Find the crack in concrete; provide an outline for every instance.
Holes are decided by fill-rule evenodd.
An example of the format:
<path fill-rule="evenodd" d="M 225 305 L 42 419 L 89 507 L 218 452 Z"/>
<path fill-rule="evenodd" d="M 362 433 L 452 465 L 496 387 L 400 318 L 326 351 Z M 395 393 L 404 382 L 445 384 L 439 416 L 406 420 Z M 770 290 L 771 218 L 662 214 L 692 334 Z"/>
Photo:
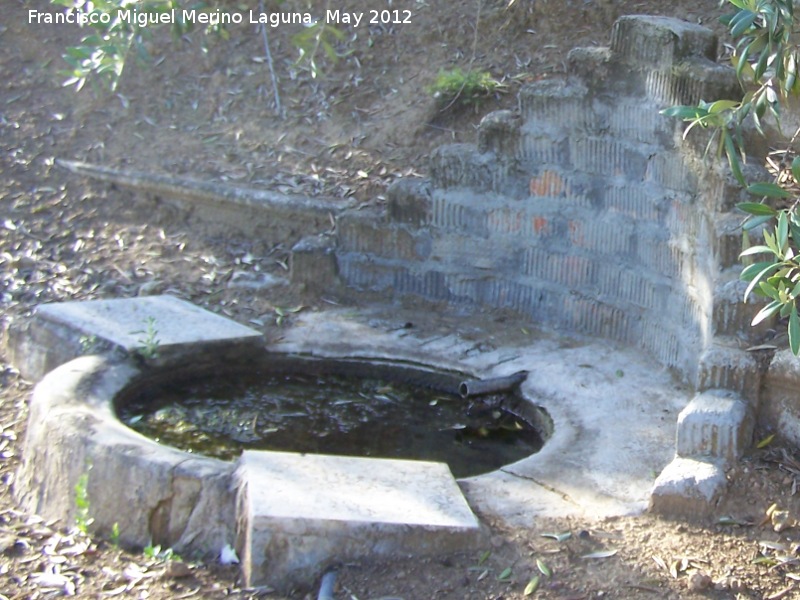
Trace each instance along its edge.
<path fill-rule="evenodd" d="M 520 474 L 504 468 L 498 469 L 503 473 L 510 475 L 517 478 L 533 482 L 546 490 L 559 496 L 565 501 L 575 506 L 582 506 L 570 497 L 567 493 L 560 490 L 533 477 Z"/>

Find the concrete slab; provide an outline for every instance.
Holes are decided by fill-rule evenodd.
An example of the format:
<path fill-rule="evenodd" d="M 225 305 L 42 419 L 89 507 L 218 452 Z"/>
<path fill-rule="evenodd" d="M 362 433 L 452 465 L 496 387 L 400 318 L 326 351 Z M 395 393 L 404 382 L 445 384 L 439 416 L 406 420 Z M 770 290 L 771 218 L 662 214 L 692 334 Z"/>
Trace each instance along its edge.
<path fill-rule="evenodd" d="M 27 322 L 12 325 L 8 333 L 8 346 L 12 360 L 27 379 L 38 381 L 47 372 L 81 355 L 107 351 L 135 352 L 143 347 L 148 336 L 148 326 L 152 318 L 152 333 L 159 355 L 177 354 L 184 350 L 195 352 L 209 346 L 244 344 L 259 344 L 263 338 L 260 332 L 169 295 L 159 295 L 121 299 L 65 302 L 41 305 Z"/>
<path fill-rule="evenodd" d="M 246 585 L 276 585 L 283 588 L 313 580 L 329 564 L 368 556 L 413 552 L 425 554 L 462 550 L 477 542 L 480 535 L 480 526 L 446 465 L 432 462 L 364 458 L 272 452 L 245 451 L 239 459 L 235 477 L 238 489 L 237 506 L 237 544 Z"/>

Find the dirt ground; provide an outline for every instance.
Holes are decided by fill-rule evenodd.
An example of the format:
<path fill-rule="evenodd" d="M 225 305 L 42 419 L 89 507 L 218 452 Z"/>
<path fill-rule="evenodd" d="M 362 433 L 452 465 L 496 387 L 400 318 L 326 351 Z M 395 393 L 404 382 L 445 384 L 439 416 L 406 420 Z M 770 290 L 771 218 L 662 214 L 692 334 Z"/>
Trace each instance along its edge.
<path fill-rule="evenodd" d="M 27 24 L 28 9 L 51 10 L 45 0 L 5 0 L 0 21 L 0 299 L 3 328 L 43 302 L 168 292 L 266 331 L 274 329 L 279 308 L 304 304 L 310 310 L 322 309 L 319 302 L 286 285 L 256 294 L 228 283 L 239 273 L 285 275 L 288 247 L 270 240 L 208 235 L 190 228 L 168 208 L 70 175 L 53 164 L 57 157 L 247 185 L 279 191 L 381 204 L 387 186 L 395 177 L 424 175 L 430 150 L 443 143 L 474 140 L 475 126 L 485 112 L 513 106 L 515 93 L 524 82 L 563 75 L 566 54 L 572 47 L 607 43 L 612 22 L 621 14 L 667 14 L 716 27 L 717 0 L 676 1 L 548 0 L 478 0 L 460 4 L 443 0 L 341 0 L 333 9 L 363 11 L 390 8 L 411 10 L 411 23 L 344 28 L 350 53 L 313 80 L 296 62 L 291 25 L 268 30 L 282 111 L 278 112 L 261 36 L 252 26 L 233 27 L 229 40 L 212 41 L 204 52 L 199 32 L 176 41 L 157 34 L 148 43 L 152 62 L 130 65 L 116 93 L 62 89 L 60 50 L 80 37 L 77 27 Z M 792 520 L 799 515 L 800 456 L 795 449 L 770 446 L 750 453 L 730 474 L 730 495 L 709 521 L 688 523 L 663 520 L 647 515 L 601 521 L 532 519 L 529 528 L 511 530 L 490 521 L 491 542 L 453 556 L 409 557 L 342 565 L 335 598 L 384 600 L 557 598 L 564 599 L 614 598 L 800 598 L 800 535 Z M 185 557 L 179 562 L 84 536 L 69 523 L 48 523 L 17 511 L 10 493 L 26 428 L 27 400 L 32 386 L 3 358 L 0 398 L 0 600 L 71 595 L 88 598 L 283 598 L 265 589 L 241 589 L 235 568 Z M 478 108 L 441 112 L 428 90 L 440 69 L 487 69 L 505 88 Z M 315 598 L 319 581 L 287 597 Z M 286 0 L 283 9 L 307 10 L 301 0 Z M 311 11 L 322 12 L 326 3 L 310 0 Z M 784 510 L 783 530 L 774 529 Z"/>

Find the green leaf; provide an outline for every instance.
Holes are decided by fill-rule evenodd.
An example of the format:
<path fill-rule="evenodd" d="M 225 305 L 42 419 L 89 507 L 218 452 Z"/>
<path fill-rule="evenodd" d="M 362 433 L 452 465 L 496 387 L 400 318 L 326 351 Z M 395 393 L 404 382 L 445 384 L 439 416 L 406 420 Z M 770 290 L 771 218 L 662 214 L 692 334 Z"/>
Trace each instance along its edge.
<path fill-rule="evenodd" d="M 685 120 L 692 120 L 701 118 L 708 115 L 708 111 L 704 108 L 697 106 L 681 105 L 679 106 L 674 106 L 661 110 L 660 114 L 670 117 L 676 117 Z"/>
<path fill-rule="evenodd" d="M 753 277 L 744 294 L 745 302 L 754 288 L 761 283 L 763 278 L 769 273 L 778 267 L 779 263 L 770 263 L 768 266 L 759 272 Z M 762 265 L 765 263 L 757 263 L 744 270 L 746 271 L 752 267 Z M 743 270 L 741 277 L 744 279 L 745 273 Z"/>
<path fill-rule="evenodd" d="M 743 225 L 743 229 L 746 231 L 749 231 L 771 221 L 775 217 L 771 215 L 763 215 L 749 218 Z"/>
<path fill-rule="evenodd" d="M 786 77 L 783 83 L 782 88 L 785 94 L 788 95 L 792 94 L 797 82 L 798 67 L 797 56 L 795 53 L 791 53 L 787 60 L 786 73 Z"/>
<path fill-rule="evenodd" d="M 791 193 L 778 185 L 773 183 L 760 182 L 749 185 L 747 188 L 748 193 L 758 196 L 764 196 L 774 198 L 788 198 L 793 197 Z"/>
<path fill-rule="evenodd" d="M 541 559 L 537 558 L 536 563 L 537 567 L 541 574 L 547 577 L 552 577 L 552 571 Z"/>
<path fill-rule="evenodd" d="M 563 542 L 569 539 L 572 535 L 570 531 L 567 531 L 559 533 L 542 533 L 540 537 L 550 538 L 555 540 L 559 542 Z"/>
<path fill-rule="evenodd" d="M 746 213 L 754 215 L 768 215 L 773 216 L 777 214 L 777 210 L 765 204 L 754 202 L 745 202 L 736 204 L 736 208 Z"/>
<path fill-rule="evenodd" d="M 712 103 L 708 108 L 708 113 L 715 114 L 738 107 L 741 103 L 739 101 L 727 100 L 719 100 Z"/>
<path fill-rule="evenodd" d="M 512 574 L 512 569 L 511 567 L 507 567 L 497 576 L 497 580 L 500 581 L 504 581 L 509 580 Z"/>
<path fill-rule="evenodd" d="M 775 236 L 771 235 L 770 231 L 764 230 L 763 235 L 766 246 L 768 246 L 774 254 L 779 255 L 780 253 Z"/>
<path fill-rule="evenodd" d="M 731 35 L 734 37 L 738 37 L 752 26 L 757 16 L 755 13 L 746 10 L 737 14 L 735 18 L 731 22 Z"/>
<path fill-rule="evenodd" d="M 723 130 L 722 133 L 724 148 L 733 174 L 736 179 L 742 186 L 747 186 L 746 181 L 741 170 L 741 166 L 739 161 L 739 157 L 732 138 L 728 132 Z"/>
<path fill-rule="evenodd" d="M 788 236 L 788 220 L 786 212 L 781 211 L 778 216 L 778 222 L 776 230 L 776 240 L 777 246 L 780 251 L 779 258 L 783 259 L 784 256 L 788 250 L 789 239 Z"/>
<path fill-rule="evenodd" d="M 764 320 L 775 314 L 782 307 L 782 303 L 778 300 L 774 300 L 759 311 L 753 319 L 750 326 L 755 326 Z"/>
<path fill-rule="evenodd" d="M 759 281 L 758 286 L 765 296 L 780 301 L 779 292 L 777 288 L 773 284 L 768 281 Z"/>
<path fill-rule="evenodd" d="M 526 586 L 523 593 L 524 596 L 529 596 L 536 592 L 539 587 L 540 579 L 538 575 L 531 578 L 531 579 Z"/>
<path fill-rule="evenodd" d="M 790 349 L 795 356 L 800 355 L 800 317 L 798 317 L 798 313 L 796 305 L 793 304 L 789 319 L 788 329 Z"/>
<path fill-rule="evenodd" d="M 739 256 L 740 258 L 757 254 L 761 254 L 766 253 L 772 254 L 773 252 L 769 247 L 762 245 L 753 246 L 741 252 Z"/>
<path fill-rule="evenodd" d="M 751 281 L 758 276 L 759 276 L 762 271 L 772 266 L 777 267 L 777 263 L 774 261 L 762 261 L 749 265 L 744 268 L 740 274 L 740 279 L 743 281 Z"/>
<path fill-rule="evenodd" d="M 755 68 L 755 75 L 756 79 L 761 79 L 765 72 L 767 67 L 769 58 L 771 54 L 770 49 L 767 47 L 762 50 L 762 51 L 758 61 Z"/>
<path fill-rule="evenodd" d="M 773 433 L 764 438 L 757 443 L 756 448 L 758 449 L 762 449 L 770 445 L 774 439 L 775 438 L 775 434 Z M 784 548 L 780 548 L 781 550 Z"/>

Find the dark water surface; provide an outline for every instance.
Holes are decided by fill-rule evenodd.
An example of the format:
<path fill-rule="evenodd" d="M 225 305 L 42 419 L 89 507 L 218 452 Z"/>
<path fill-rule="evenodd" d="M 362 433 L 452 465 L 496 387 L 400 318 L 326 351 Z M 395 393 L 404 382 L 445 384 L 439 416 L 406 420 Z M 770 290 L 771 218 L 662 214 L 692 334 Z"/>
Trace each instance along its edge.
<path fill-rule="evenodd" d="M 388 458 L 429 460 L 448 463 L 455 477 L 465 477 L 488 472 L 537 452 L 542 446 L 542 438 L 532 425 L 504 407 L 514 405 L 510 398 L 492 396 L 469 400 L 416 386 L 361 378 L 349 378 L 333 375 L 250 376 L 221 377 L 151 388 L 124 404 L 119 415 L 127 425 L 153 439 L 187 451 L 228 460 L 237 457 L 244 449 L 267 450 Z"/>

